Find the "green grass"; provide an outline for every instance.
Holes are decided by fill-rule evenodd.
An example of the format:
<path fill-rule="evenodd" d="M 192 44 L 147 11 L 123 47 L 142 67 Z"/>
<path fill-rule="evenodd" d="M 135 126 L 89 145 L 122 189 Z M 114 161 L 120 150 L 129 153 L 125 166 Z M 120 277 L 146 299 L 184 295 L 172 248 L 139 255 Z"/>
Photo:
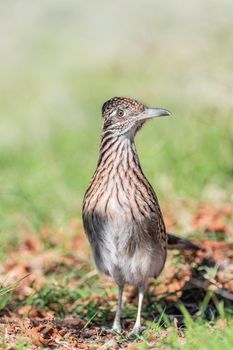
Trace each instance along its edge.
<path fill-rule="evenodd" d="M 98 48 L 108 36 L 95 22 L 90 29 L 94 36 L 95 30 L 102 31 L 103 37 L 96 42 L 89 36 L 90 44 L 82 38 L 86 31 L 85 22 L 76 22 L 78 7 L 69 3 L 64 13 L 55 5 L 31 5 L 26 1 L 29 15 L 34 21 L 22 23 L 26 14 L 15 5 L 15 11 L 21 11 L 22 22 L 14 21 L 15 12 L 4 4 L 1 12 L 5 19 L 1 24 L 4 31 L 13 20 L 10 39 L 1 55 L 0 110 L 0 192 L 1 196 L 0 209 L 1 232 L 7 233 L 9 242 L 21 229 L 36 230 L 44 223 L 59 226 L 73 216 L 80 216 L 82 198 L 96 165 L 101 125 L 100 107 L 105 100 L 115 95 L 123 95 L 135 97 L 152 106 L 163 106 L 173 111 L 174 117 L 155 121 L 146 126 L 137 138 L 138 149 L 144 170 L 160 197 L 166 202 L 173 198 L 184 197 L 216 199 L 216 193 L 226 201 L 232 188 L 232 127 L 231 78 L 232 33 L 230 17 L 231 3 L 227 1 L 219 8 L 213 8 L 209 19 L 214 28 L 205 27 L 201 13 L 204 5 L 200 2 L 193 2 L 191 7 L 184 7 L 181 14 L 176 7 L 161 6 L 160 11 L 153 11 L 155 5 L 150 4 L 155 20 L 150 17 L 141 24 L 144 31 L 150 30 L 154 42 L 148 43 L 146 37 L 135 46 L 131 34 L 129 22 L 123 32 L 111 29 L 112 41 L 108 41 L 109 46 L 101 46 L 101 53 Z M 140 7 L 135 7 L 135 18 L 130 19 L 132 27 L 140 11 Z M 51 21 L 51 11 L 58 14 L 59 22 Z M 110 11 L 109 18 L 114 18 L 108 6 L 101 4 L 106 12 Z M 219 10 L 224 16 L 224 21 L 219 21 Z M 73 33 L 77 31 L 81 35 L 74 39 Z M 169 26 L 165 25 L 164 18 L 169 18 Z M 86 15 L 84 2 L 81 12 Z M 197 17 L 202 31 L 197 28 Z M 184 30 L 189 20 L 188 33 Z M 192 5 L 196 14 L 193 18 Z M 129 47 L 124 43 L 129 39 Z M 79 46 L 80 39 L 84 46 Z M 111 53 L 110 47 L 116 54 Z M 161 35 L 157 36 L 158 29 Z M 166 42 L 161 38 L 166 37 Z"/>
<path fill-rule="evenodd" d="M 184 328 L 177 328 L 174 323 L 169 320 L 165 312 L 161 313 L 160 319 L 155 323 L 147 322 L 148 330 L 143 335 L 138 338 L 138 341 L 142 341 L 142 345 L 139 346 L 138 349 L 150 349 L 153 343 L 158 349 L 167 350 L 171 349 L 172 350 L 180 349 L 189 350 L 189 349 L 196 350 L 205 350 L 212 349 L 216 350 L 227 349 L 232 349 L 233 343 L 233 338 L 232 334 L 233 326 L 232 318 L 226 317 L 226 315 L 221 318 L 213 320 L 209 322 L 204 321 L 203 316 L 205 315 L 200 315 L 197 317 L 192 318 L 184 306 L 181 303 L 180 308 L 183 312 L 184 320 Z M 202 309 L 204 306 L 205 300 L 203 302 Z"/>
<path fill-rule="evenodd" d="M 28 226 L 29 230 L 38 229 L 43 222 L 58 226 L 64 223 L 69 217 L 80 216 L 82 199 L 86 188 L 94 170 L 97 160 L 101 121 L 99 110 L 102 101 L 109 97 L 106 91 L 106 96 L 99 97 L 99 101 L 90 101 L 90 107 L 87 102 L 83 105 L 83 112 L 74 120 L 65 119 L 61 121 L 48 120 L 49 126 L 46 135 L 40 135 L 41 129 L 27 130 L 27 121 L 16 121 L 21 135 L 11 144 L 3 146 L 0 153 L 1 180 L 1 204 L 0 217 L 2 230 L 14 233 L 15 227 Z M 161 198 L 166 201 L 179 196 L 205 199 L 209 197 L 213 198 L 216 191 L 223 193 L 223 199 L 227 199 L 232 186 L 230 179 L 232 175 L 232 134 L 229 128 L 230 120 L 230 114 L 226 108 L 221 106 L 210 107 L 202 102 L 198 107 L 187 105 L 175 106 L 174 102 L 158 102 L 175 112 L 174 118 L 152 122 L 138 135 L 137 142 L 140 157 L 145 172 Z M 152 105 L 154 100 L 142 96 L 142 100 L 146 99 Z M 18 109 L 26 109 L 27 114 L 27 106 L 19 105 Z M 109 78 L 109 84 L 113 84 L 114 80 Z M 64 111 L 65 117 L 69 111 Z M 129 70 L 129 74 L 135 74 Z M 125 84 L 124 79 L 121 84 Z"/>
<path fill-rule="evenodd" d="M 183 332 L 183 338 L 180 337 L 174 329 L 170 331 L 166 340 L 160 341 L 161 349 L 170 349 L 175 350 L 182 349 L 186 350 L 190 349 L 195 350 L 206 350 L 210 349 L 217 350 L 225 349 L 228 350 L 232 349 L 233 343 L 232 329 L 233 326 L 232 321 L 229 321 L 229 325 L 224 329 L 219 329 L 210 324 L 202 322 L 199 322 L 192 324 L 193 325 Z"/>

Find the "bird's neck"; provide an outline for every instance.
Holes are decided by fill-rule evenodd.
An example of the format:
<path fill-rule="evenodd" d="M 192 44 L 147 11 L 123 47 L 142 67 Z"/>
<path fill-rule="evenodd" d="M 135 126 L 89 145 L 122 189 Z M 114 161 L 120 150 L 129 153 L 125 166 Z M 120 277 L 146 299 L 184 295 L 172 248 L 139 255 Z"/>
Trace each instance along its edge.
<path fill-rule="evenodd" d="M 111 168 L 121 165 L 125 167 L 125 169 L 130 166 L 141 168 L 134 141 L 134 137 L 131 135 L 125 135 L 117 136 L 107 131 L 103 132 L 100 145 L 100 152 L 98 164 L 98 167 L 107 166 Z"/>

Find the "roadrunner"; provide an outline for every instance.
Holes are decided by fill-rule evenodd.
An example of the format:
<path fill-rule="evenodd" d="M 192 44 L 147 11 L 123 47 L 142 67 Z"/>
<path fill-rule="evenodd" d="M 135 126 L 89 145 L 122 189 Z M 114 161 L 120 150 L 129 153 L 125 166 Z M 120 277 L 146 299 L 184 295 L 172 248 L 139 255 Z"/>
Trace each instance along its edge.
<path fill-rule="evenodd" d="M 122 293 L 125 284 L 137 286 L 139 291 L 137 318 L 132 333 L 139 334 L 141 327 L 141 311 L 144 293 L 149 278 L 159 276 L 165 264 L 167 244 L 167 236 L 163 218 L 155 192 L 144 175 L 141 168 L 134 141 L 135 135 L 146 121 L 156 117 L 167 116 L 171 114 L 168 110 L 157 108 L 148 108 L 143 104 L 133 99 L 121 97 L 115 97 L 104 103 L 102 108 L 103 128 L 100 146 L 100 153 L 97 168 L 85 195 L 83 205 L 83 220 L 84 228 L 92 249 L 96 266 L 99 271 L 111 276 L 119 288 L 118 304 L 113 325 L 113 331 L 121 332 L 121 323 Z"/>

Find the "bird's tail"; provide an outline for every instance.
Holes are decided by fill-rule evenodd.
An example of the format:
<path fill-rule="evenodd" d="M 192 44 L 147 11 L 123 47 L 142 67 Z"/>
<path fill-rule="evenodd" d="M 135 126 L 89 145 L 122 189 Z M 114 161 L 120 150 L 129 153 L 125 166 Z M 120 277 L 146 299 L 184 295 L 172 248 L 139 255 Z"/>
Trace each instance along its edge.
<path fill-rule="evenodd" d="M 190 240 L 181 238 L 171 233 L 167 233 L 168 239 L 168 249 L 188 250 L 202 250 L 203 248 L 198 245 L 199 244 L 194 243 Z"/>

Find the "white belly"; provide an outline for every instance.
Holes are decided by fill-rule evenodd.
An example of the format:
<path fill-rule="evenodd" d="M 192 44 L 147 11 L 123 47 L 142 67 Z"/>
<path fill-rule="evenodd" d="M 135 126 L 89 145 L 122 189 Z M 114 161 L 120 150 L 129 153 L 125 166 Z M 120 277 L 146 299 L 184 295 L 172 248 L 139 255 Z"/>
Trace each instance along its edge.
<path fill-rule="evenodd" d="M 159 246 L 158 246 L 152 242 L 143 242 L 139 244 L 132 255 L 129 255 L 125 253 L 127 246 L 129 243 L 129 235 L 131 239 L 135 238 L 131 235 L 133 229 L 135 233 L 135 228 L 132 227 L 131 220 L 125 221 L 119 215 L 119 220 L 109 220 L 106 224 L 102 233 L 104 240 L 98 248 L 100 253 L 101 254 L 96 256 L 94 251 L 95 262 L 97 267 L 100 271 L 108 274 L 119 284 L 123 284 L 127 283 L 133 285 L 138 285 L 147 281 L 149 277 L 155 277 L 159 275 L 164 265 L 166 256 Z"/>

